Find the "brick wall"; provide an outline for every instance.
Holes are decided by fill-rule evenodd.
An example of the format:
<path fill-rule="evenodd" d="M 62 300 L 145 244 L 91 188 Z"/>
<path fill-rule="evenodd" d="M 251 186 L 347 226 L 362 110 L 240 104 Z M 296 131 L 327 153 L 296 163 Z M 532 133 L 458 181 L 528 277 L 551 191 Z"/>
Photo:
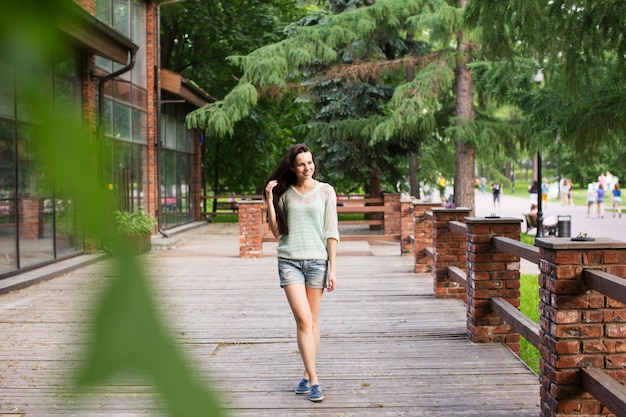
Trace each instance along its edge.
<path fill-rule="evenodd" d="M 383 193 L 383 205 L 389 211 L 385 211 L 383 225 L 383 234 L 388 235 L 401 234 L 401 223 L 400 200 L 400 194 L 394 193 Z"/>
<path fill-rule="evenodd" d="M 156 104 L 157 100 L 156 93 L 156 71 L 157 59 L 156 55 L 159 32 L 159 28 L 156 21 L 157 17 L 155 1 L 146 1 L 147 12 L 146 21 L 146 56 L 147 90 L 148 97 L 147 104 L 147 123 L 148 127 L 147 162 L 146 172 L 144 174 L 144 188 L 147 201 L 144 202 L 149 209 L 150 213 L 156 217 L 159 213 L 160 205 L 157 201 L 158 196 L 159 174 L 157 171 L 157 155 L 155 143 L 156 143 L 158 121 Z"/>
<path fill-rule="evenodd" d="M 239 221 L 239 256 L 243 258 L 259 258 L 263 256 L 263 225 L 261 213 L 262 211 L 262 200 L 239 201 L 238 209 Z"/>
<path fill-rule="evenodd" d="M 414 244 L 415 225 L 414 222 L 414 202 L 409 198 L 401 197 L 400 202 L 400 229 L 401 237 L 400 241 L 401 249 L 401 255 L 407 255 L 405 254 L 413 255 L 415 249 Z"/>
<path fill-rule="evenodd" d="M 600 293 L 585 288 L 582 274 L 584 268 L 597 269 L 626 278 L 626 243 L 607 239 L 598 239 L 594 242 L 573 242 L 569 239 L 546 238 L 537 240 L 536 245 L 540 247 L 540 339 L 542 356 L 540 370 L 542 417 L 588 416 L 611 415 L 599 402 L 580 389 L 580 369 L 586 367 L 602 368 L 611 376 L 622 384 L 626 384 L 626 306 Z"/>
<path fill-rule="evenodd" d="M 192 209 L 194 220 L 199 221 L 205 220 L 202 215 L 202 203 L 201 199 L 202 195 L 202 183 L 201 178 L 202 168 L 201 170 L 202 161 L 201 146 L 199 138 L 199 132 L 197 129 L 194 133 L 194 143 L 193 166 L 193 170 L 191 175 L 192 187 L 191 193 L 193 206 Z"/>
<path fill-rule="evenodd" d="M 413 250 L 415 261 L 414 268 L 414 272 L 419 273 L 424 273 L 432 271 L 433 267 L 433 261 L 426 252 L 426 248 L 433 248 L 433 230 L 432 217 L 426 215 L 435 207 L 441 207 L 441 203 L 424 202 L 418 201 L 413 203 L 414 242 L 413 246 Z"/>
<path fill-rule="evenodd" d="M 520 336 L 491 309 L 490 299 L 494 297 L 502 297 L 519 310 L 520 302 L 520 258 L 495 248 L 492 244 L 492 236 L 503 236 L 519 241 L 521 220 L 513 218 L 492 219 L 480 218 L 467 218 L 467 275 L 468 279 L 467 302 L 467 320 L 468 334 L 471 341 L 476 342 L 491 342 L 506 343 L 508 347 L 519 355 L 520 347 Z"/>
<path fill-rule="evenodd" d="M 453 232 L 448 229 L 448 222 L 453 221 L 464 222 L 471 210 L 464 208 L 449 209 L 443 208 L 432 208 L 433 220 L 433 247 L 437 255 L 434 261 L 432 273 L 435 297 L 448 298 L 464 297 L 465 289 L 459 286 L 457 282 L 449 278 L 447 268 L 450 266 L 455 266 L 465 270 L 466 266 L 466 236 Z"/>

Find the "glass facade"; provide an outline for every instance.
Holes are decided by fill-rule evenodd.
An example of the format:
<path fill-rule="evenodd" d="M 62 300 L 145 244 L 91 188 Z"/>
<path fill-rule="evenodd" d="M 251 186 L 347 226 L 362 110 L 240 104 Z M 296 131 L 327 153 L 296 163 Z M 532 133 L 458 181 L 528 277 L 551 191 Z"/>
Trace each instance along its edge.
<path fill-rule="evenodd" d="M 185 128 L 185 115 L 192 110 L 186 105 L 181 103 L 175 104 L 170 102 L 176 101 L 176 97 L 164 93 L 164 102 L 161 115 L 161 148 L 160 161 L 161 181 L 160 185 L 161 201 L 161 214 L 160 223 L 163 230 L 194 220 L 192 193 L 193 185 L 193 132 Z"/>
<path fill-rule="evenodd" d="M 24 77 L 19 77 L 10 61 L 0 57 L 0 279 L 62 258 L 82 253 L 85 246 L 82 229 L 78 223 L 76 213 L 80 211 L 80 203 L 71 198 L 68 188 L 73 184 L 57 184 L 40 169 L 42 157 L 37 150 L 37 133 L 44 129 L 27 99 L 27 91 L 34 89 L 42 96 L 37 103 L 80 118 L 95 113 L 98 125 L 102 121 L 98 162 L 104 183 L 113 196 L 116 208 L 131 211 L 137 209 L 160 213 L 160 227 L 168 228 L 193 221 L 194 158 L 193 133 L 185 128 L 185 115 L 194 108 L 180 101 L 181 97 L 164 93 L 159 124 L 160 137 L 158 161 L 151 160 L 154 151 L 155 137 L 149 137 L 149 129 L 157 129 L 149 120 L 148 106 L 155 98 L 149 88 L 148 65 L 155 57 L 147 57 L 147 8 L 154 5 L 141 0 L 95 0 L 97 18 L 131 40 L 138 48 L 133 69 L 123 73 L 113 80 L 101 81 L 103 76 L 123 68 L 120 64 L 95 55 L 95 71 L 89 67 L 90 79 L 82 79 L 87 69 L 83 67 L 93 52 L 84 56 L 77 46 L 61 51 Z M 149 171 L 149 162 L 158 164 L 158 173 Z M 92 102 L 94 90 L 103 93 Z M 62 138 L 58 138 L 59 146 L 63 146 Z"/>
<path fill-rule="evenodd" d="M 80 117 L 81 99 L 80 54 L 76 51 L 68 50 L 59 53 L 39 68 L 31 68 L 32 72 L 25 76 L 17 77 L 13 65 L 0 58 L 0 155 L 0 277 L 21 269 L 52 261 L 83 250 L 83 239 L 81 231 L 76 225 L 75 210 L 76 202 L 64 197 L 62 187 L 47 176 L 42 169 L 36 139 L 38 130 L 46 128 L 39 124 L 27 95 L 28 88 L 34 89 L 40 94 L 37 106 L 49 106 L 57 111 L 72 112 Z"/>
<path fill-rule="evenodd" d="M 123 73 L 113 81 L 106 83 L 104 91 L 104 123 L 103 130 L 106 137 L 103 170 L 104 180 L 114 195 L 116 207 L 121 210 L 147 209 L 147 197 L 144 186 L 147 182 L 148 121 L 147 110 L 148 101 L 146 59 L 146 12 L 145 3 L 135 0 L 96 0 L 96 17 L 131 39 L 139 47 L 135 65 L 131 71 Z M 96 57 L 96 66 L 109 74 L 123 67 L 104 58 Z"/>

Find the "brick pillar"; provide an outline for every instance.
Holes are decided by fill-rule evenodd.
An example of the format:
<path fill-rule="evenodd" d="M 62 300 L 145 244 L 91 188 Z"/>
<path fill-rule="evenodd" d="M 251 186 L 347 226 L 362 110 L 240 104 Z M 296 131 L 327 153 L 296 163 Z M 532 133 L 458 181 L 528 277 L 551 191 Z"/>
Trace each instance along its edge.
<path fill-rule="evenodd" d="M 205 220 L 202 215 L 202 149 L 200 141 L 200 131 L 196 128 L 193 132 L 194 144 L 194 150 L 192 162 L 193 169 L 191 175 L 192 179 L 191 184 L 191 196 L 192 194 L 191 203 L 193 204 L 192 211 L 193 219 L 196 221 L 201 221 Z"/>
<path fill-rule="evenodd" d="M 435 296 L 441 298 L 454 298 L 463 297 L 465 293 L 465 289 L 461 287 L 453 280 L 449 278 L 447 268 L 450 266 L 455 266 L 465 270 L 466 266 L 466 236 L 449 231 L 448 224 L 451 221 L 457 221 L 464 222 L 465 217 L 469 215 L 471 209 L 463 208 L 448 209 L 442 208 L 433 208 L 433 245 L 436 255 L 433 265 L 432 272 Z"/>
<path fill-rule="evenodd" d="M 433 261 L 426 252 L 426 248 L 433 248 L 433 227 L 432 216 L 425 215 L 435 207 L 441 207 L 441 203 L 437 203 L 416 201 L 413 205 L 414 241 L 414 250 L 413 250 L 415 261 L 414 268 L 414 272 L 419 273 L 424 273 L 432 271 L 433 267 Z"/>
<path fill-rule="evenodd" d="M 414 254 L 414 235 L 415 231 L 414 216 L 414 204 L 410 197 L 406 196 L 402 196 L 400 200 L 400 233 L 401 255 L 410 254 Z"/>
<path fill-rule="evenodd" d="M 262 207 L 262 200 L 245 200 L 239 202 L 238 208 L 239 216 L 239 236 L 240 258 L 259 258 L 263 256 L 263 236 Z"/>
<path fill-rule="evenodd" d="M 383 204 L 386 210 L 384 214 L 383 229 L 385 235 L 401 235 L 401 223 L 400 200 L 400 194 L 394 193 L 383 193 Z"/>
<path fill-rule="evenodd" d="M 540 250 L 540 349 L 542 356 L 540 369 L 541 417 L 589 416 L 612 415 L 609 411 L 580 388 L 580 369 L 586 367 L 604 368 L 611 376 L 622 384 L 626 384 L 626 306 L 596 291 L 584 289 L 583 268 L 597 269 L 626 278 L 626 243 L 604 238 L 589 242 L 574 242 L 566 238 L 542 238 L 535 241 Z"/>
<path fill-rule="evenodd" d="M 500 218 L 496 219 L 478 218 L 467 218 L 467 277 L 468 281 L 467 304 L 467 316 L 468 336 L 472 342 L 483 343 L 506 343 L 509 348 L 519 355 L 520 349 L 520 335 L 502 321 L 497 314 L 491 310 L 490 301 L 491 297 L 502 297 L 519 310 L 520 302 L 520 257 L 502 251 L 494 247 L 491 242 L 493 236 L 504 236 L 512 239 L 520 240 L 521 220 L 516 218 Z"/>
<path fill-rule="evenodd" d="M 25 239 L 37 239 L 39 236 L 39 225 L 41 220 L 40 215 L 40 199 L 36 198 L 23 198 L 19 200 L 19 217 L 21 236 Z"/>

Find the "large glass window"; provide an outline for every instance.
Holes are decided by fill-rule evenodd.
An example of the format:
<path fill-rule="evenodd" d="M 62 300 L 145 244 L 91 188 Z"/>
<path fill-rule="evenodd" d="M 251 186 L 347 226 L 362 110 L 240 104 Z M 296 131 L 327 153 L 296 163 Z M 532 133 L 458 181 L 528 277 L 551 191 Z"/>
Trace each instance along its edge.
<path fill-rule="evenodd" d="M 81 84 L 77 52 L 69 49 L 64 51 L 58 51 L 56 56 L 40 67 L 30 69 L 29 74 L 17 74 L 11 65 L 0 58 L 2 77 L 0 86 L 0 276 L 28 267 L 51 261 L 61 256 L 82 250 L 82 239 L 76 239 L 77 233 L 73 232 L 73 242 L 61 249 L 59 235 L 62 231 L 58 193 L 63 185 L 55 183 L 42 167 L 42 156 L 37 141 L 44 133 L 49 134 L 37 119 L 35 107 L 45 106 L 66 113 L 80 114 L 81 104 Z M 63 146 L 62 136 L 58 136 L 59 146 Z"/>
<path fill-rule="evenodd" d="M 8 121 L 0 120 L 0 249 L 0 274 L 4 273 L 17 269 L 17 229 L 16 190 L 16 163 L 15 159 L 16 153 L 15 124 Z"/>
<path fill-rule="evenodd" d="M 103 21 L 131 39 L 138 47 L 134 69 L 105 84 L 104 117 L 104 132 L 109 141 L 106 147 L 103 166 L 104 177 L 113 195 L 117 209 L 132 210 L 146 207 L 144 191 L 144 176 L 147 172 L 148 116 L 147 112 L 148 98 L 147 89 L 146 50 L 146 10 L 144 2 L 136 0 L 96 0 L 96 16 Z M 96 65 L 108 73 L 122 67 L 104 58 L 96 58 Z"/>
<path fill-rule="evenodd" d="M 164 229 L 194 220 L 192 211 L 193 203 L 191 193 L 193 186 L 193 142 L 189 139 L 194 136 L 185 126 L 185 115 L 192 110 L 184 104 L 168 104 L 163 105 L 161 123 L 162 145 L 160 171 L 162 181 L 161 190 L 161 225 Z M 176 98 L 167 94 L 163 97 L 167 100 L 172 100 Z"/>
<path fill-rule="evenodd" d="M 11 118 L 15 117 L 15 90 L 14 67 L 8 64 L 0 61 L 0 84 L 0 117 L 4 116 Z"/>

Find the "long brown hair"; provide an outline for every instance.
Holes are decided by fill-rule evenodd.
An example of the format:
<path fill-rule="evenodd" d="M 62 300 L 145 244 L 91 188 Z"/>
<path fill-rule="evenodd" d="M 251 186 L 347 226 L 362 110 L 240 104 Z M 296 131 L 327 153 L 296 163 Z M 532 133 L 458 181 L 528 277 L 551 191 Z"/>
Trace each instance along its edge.
<path fill-rule="evenodd" d="M 264 189 L 270 181 L 277 180 L 277 184 L 273 191 L 273 203 L 275 210 L 279 233 L 284 236 L 289 232 L 285 213 L 279 205 L 279 201 L 282 195 L 287 191 L 289 187 L 296 184 L 297 178 L 295 172 L 291 169 L 294 166 L 297 155 L 308 152 L 313 154 L 308 146 L 304 144 L 297 144 L 292 146 L 284 156 L 270 175 L 265 184 Z M 266 201 L 267 197 L 264 191 L 264 198 Z M 313 156 L 313 162 L 315 163 L 315 159 Z"/>

